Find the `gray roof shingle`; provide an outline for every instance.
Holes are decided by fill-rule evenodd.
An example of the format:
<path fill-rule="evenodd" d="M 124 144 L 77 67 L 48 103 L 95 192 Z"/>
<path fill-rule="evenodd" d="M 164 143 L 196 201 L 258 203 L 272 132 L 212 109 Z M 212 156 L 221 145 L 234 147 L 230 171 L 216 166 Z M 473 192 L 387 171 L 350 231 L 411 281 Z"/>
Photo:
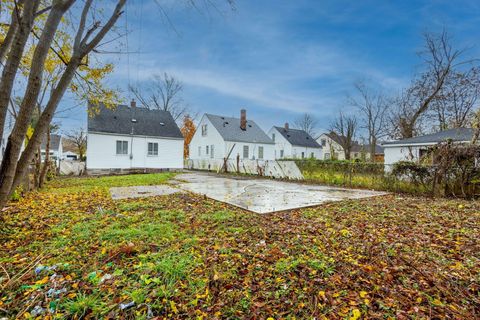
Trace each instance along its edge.
<path fill-rule="evenodd" d="M 227 117 L 209 114 L 205 114 L 205 115 L 216 129 L 225 141 L 244 142 L 255 143 L 274 144 L 273 140 L 271 140 L 263 130 L 252 120 L 247 120 L 247 126 L 245 131 L 240 128 L 240 118 Z"/>
<path fill-rule="evenodd" d="M 297 146 L 316 148 L 322 148 L 306 131 L 298 129 L 293 129 L 289 128 L 288 130 L 284 127 L 273 126 L 290 144 Z"/>
<path fill-rule="evenodd" d="M 135 135 L 183 139 L 182 133 L 169 112 L 161 110 L 152 110 L 145 108 L 137 107 L 131 108 L 125 105 L 119 105 L 113 109 L 108 109 L 103 105 L 99 105 L 99 111 L 92 116 L 88 118 L 88 132 L 96 132 L 118 134 L 131 134 L 133 125 L 133 134 Z M 137 122 L 132 122 L 133 118 Z M 89 108 L 93 107 L 89 104 Z"/>
<path fill-rule="evenodd" d="M 60 135 L 56 134 L 51 134 L 50 137 L 50 147 L 49 145 L 50 150 L 58 150 L 60 145 L 61 137 Z M 45 134 L 42 140 L 41 146 L 41 150 L 45 150 L 46 149 L 47 139 L 47 135 Z"/>
<path fill-rule="evenodd" d="M 430 134 L 401 140 L 387 142 L 383 143 L 383 146 L 399 145 L 420 144 L 428 144 L 444 142 L 450 140 L 457 142 L 466 141 L 471 141 L 473 133 L 473 129 L 469 128 L 456 128 L 442 131 L 435 133 Z"/>

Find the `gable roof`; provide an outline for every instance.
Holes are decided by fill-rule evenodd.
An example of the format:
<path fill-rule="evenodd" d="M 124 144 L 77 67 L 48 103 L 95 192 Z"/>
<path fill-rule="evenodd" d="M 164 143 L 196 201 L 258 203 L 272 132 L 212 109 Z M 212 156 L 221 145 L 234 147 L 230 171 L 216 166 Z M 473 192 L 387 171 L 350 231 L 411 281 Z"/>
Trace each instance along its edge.
<path fill-rule="evenodd" d="M 50 134 L 50 144 L 49 149 L 52 150 L 59 150 L 61 140 L 61 136 L 57 134 Z M 43 137 L 41 145 L 41 150 L 46 150 L 47 140 L 47 136 L 46 133 Z"/>
<path fill-rule="evenodd" d="M 293 129 L 289 128 L 288 130 L 284 127 L 273 126 L 291 145 L 306 147 L 317 148 L 322 148 L 306 131 L 298 129 Z"/>
<path fill-rule="evenodd" d="M 183 135 L 169 112 L 161 110 L 151 110 L 146 108 L 136 107 L 131 108 L 125 105 L 119 105 L 113 109 L 108 109 L 101 103 L 98 112 L 93 115 L 88 117 L 88 132 L 95 132 L 117 134 L 126 134 L 131 135 L 133 126 L 133 134 L 144 136 L 183 139 Z M 89 104 L 89 108 L 94 107 Z M 131 121 L 134 119 L 136 122 Z"/>
<path fill-rule="evenodd" d="M 209 120 L 225 141 L 257 143 L 270 144 L 274 144 L 273 140 L 271 140 L 263 130 L 252 120 L 247 119 L 247 123 L 246 130 L 242 130 L 240 127 L 240 119 L 238 118 L 219 116 L 220 115 L 204 114 Z"/>
<path fill-rule="evenodd" d="M 449 140 L 456 142 L 470 141 L 472 138 L 474 130 L 470 128 L 457 128 L 441 131 L 436 133 L 410 138 L 401 140 L 386 142 L 382 145 L 386 147 L 397 145 L 423 144 L 434 144 L 442 142 Z"/>

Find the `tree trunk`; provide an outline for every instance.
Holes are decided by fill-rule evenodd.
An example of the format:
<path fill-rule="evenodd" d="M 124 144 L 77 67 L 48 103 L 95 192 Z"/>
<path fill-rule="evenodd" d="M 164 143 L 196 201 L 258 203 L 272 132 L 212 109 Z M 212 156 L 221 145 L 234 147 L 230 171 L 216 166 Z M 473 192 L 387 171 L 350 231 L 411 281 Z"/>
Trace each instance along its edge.
<path fill-rule="evenodd" d="M 46 135 L 47 137 L 46 142 L 46 146 L 45 153 L 46 151 L 44 163 L 39 177 L 39 182 L 38 187 L 42 189 L 45 179 L 50 163 L 50 154 L 49 156 L 50 149 L 51 135 L 50 128 L 48 128 L 47 131 Z"/>
<path fill-rule="evenodd" d="M 13 38 L 7 61 L 3 70 L 0 82 L 0 135 L 3 135 L 8 107 L 10 100 L 15 78 L 20 64 L 24 49 L 33 25 L 35 12 L 38 7 L 40 1 L 27 1 L 23 10 L 23 15 Z M 3 185 L 3 181 L 0 180 L 0 185 Z"/>
<path fill-rule="evenodd" d="M 369 153 L 370 151 L 370 160 L 371 162 L 375 162 L 375 158 L 376 144 L 376 139 L 375 137 L 371 137 L 370 148 Z"/>
<path fill-rule="evenodd" d="M 12 132 L 9 137 L 0 170 L 0 207 L 4 207 L 7 202 L 12 190 L 12 185 L 15 175 L 22 144 L 26 134 L 32 115 L 34 109 L 37 103 L 37 99 L 41 89 L 43 74 L 44 64 L 52 42 L 59 24 L 63 15 L 73 2 L 71 0 L 69 5 L 62 4 L 54 6 L 51 10 L 46 22 L 45 26 L 34 53 L 32 61 L 26 90 L 15 125 Z"/>
<path fill-rule="evenodd" d="M 9 28 L 5 38 L 3 42 L 0 46 L 0 64 L 4 65 L 3 64 L 8 53 L 10 49 L 17 32 L 19 25 L 18 17 L 20 16 L 20 12 L 19 8 L 23 6 L 24 0 L 19 0 L 16 5 L 16 7 L 12 10 L 11 21 Z"/>
<path fill-rule="evenodd" d="M 33 180 L 33 187 L 36 188 L 38 187 L 39 183 L 39 179 L 41 168 L 41 150 L 39 147 L 35 156 L 34 162 L 35 168 Z M 28 166 L 27 167 L 28 169 Z"/>
<path fill-rule="evenodd" d="M 74 52 L 72 57 L 69 62 L 56 87 L 51 93 L 49 101 L 38 122 L 30 142 L 22 154 L 18 163 L 15 175 L 15 179 L 12 184 L 10 190 L 12 190 L 18 186 L 26 172 L 28 168 L 28 164 L 31 160 L 34 154 L 34 150 L 39 146 L 41 137 L 49 126 L 58 105 L 73 77 L 84 56 L 94 49 L 107 33 L 114 25 L 122 13 L 122 8 L 127 0 L 119 0 L 112 15 L 109 20 L 98 33 L 91 42 L 86 43 L 87 39 L 82 40 L 81 38 L 83 31 L 82 22 L 76 37 L 74 45 Z M 84 8 L 82 15 L 82 20 L 87 13 L 91 1 L 86 1 Z M 4 207 L 7 202 L 2 199 L 0 193 L 0 208 Z"/>
<path fill-rule="evenodd" d="M 38 121 L 32 136 L 28 144 L 22 154 L 18 162 L 14 181 L 12 185 L 12 190 L 14 190 L 20 183 L 28 168 L 28 165 L 34 155 L 34 151 L 39 147 L 43 135 L 49 126 L 55 111 L 60 101 L 74 76 L 76 69 L 80 63 L 80 58 L 72 58 L 67 67 L 59 82 L 53 91 L 47 104 Z M 2 207 L 2 203 L 0 201 L 0 207 Z"/>

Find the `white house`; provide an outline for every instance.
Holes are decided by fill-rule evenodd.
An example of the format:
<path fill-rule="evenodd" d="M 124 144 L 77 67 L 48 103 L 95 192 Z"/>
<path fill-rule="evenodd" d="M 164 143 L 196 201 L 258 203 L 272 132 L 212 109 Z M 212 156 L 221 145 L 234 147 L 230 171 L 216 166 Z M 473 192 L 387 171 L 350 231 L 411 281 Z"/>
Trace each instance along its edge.
<path fill-rule="evenodd" d="M 273 126 L 269 131 L 268 135 L 275 143 L 275 159 L 294 158 L 307 158 L 322 159 L 322 148 L 308 133 L 303 130 L 289 128 L 289 124 L 286 122 L 284 127 Z"/>
<path fill-rule="evenodd" d="M 61 160 L 63 160 L 63 145 L 62 136 L 57 134 L 51 134 L 50 137 L 49 153 L 49 157 L 50 161 L 55 161 L 56 165 L 58 166 Z M 45 134 L 42 140 L 41 146 L 40 148 L 42 161 L 44 161 L 46 154 L 47 138 L 46 134 Z"/>
<path fill-rule="evenodd" d="M 195 160 L 211 160 L 236 159 L 238 154 L 240 159 L 257 160 L 275 160 L 275 144 L 259 126 L 252 120 L 247 120 L 246 115 L 246 111 L 242 109 L 240 118 L 235 118 L 209 114 L 204 114 L 190 143 L 190 159 Z"/>
<path fill-rule="evenodd" d="M 342 146 L 341 147 L 340 141 L 342 137 L 333 132 L 328 133 L 322 133 L 316 140 L 318 144 L 322 147 L 323 155 L 323 160 L 335 159 L 340 160 L 345 160 L 345 153 Z"/>
<path fill-rule="evenodd" d="M 383 144 L 385 157 L 385 165 L 391 165 L 400 161 L 419 161 L 428 151 L 432 147 L 441 142 L 450 141 L 460 143 L 468 143 L 471 141 L 473 133 L 473 129 L 469 128 L 457 128 L 426 135 L 400 140 L 387 142 Z"/>
<path fill-rule="evenodd" d="M 94 112 L 94 115 L 88 118 L 86 162 L 87 170 L 108 169 L 183 169 L 183 156 L 184 140 L 180 130 L 169 112 L 136 107 L 134 100 L 130 106 L 120 105 L 113 109 L 109 109 L 102 105 L 98 107 L 98 112 Z"/>

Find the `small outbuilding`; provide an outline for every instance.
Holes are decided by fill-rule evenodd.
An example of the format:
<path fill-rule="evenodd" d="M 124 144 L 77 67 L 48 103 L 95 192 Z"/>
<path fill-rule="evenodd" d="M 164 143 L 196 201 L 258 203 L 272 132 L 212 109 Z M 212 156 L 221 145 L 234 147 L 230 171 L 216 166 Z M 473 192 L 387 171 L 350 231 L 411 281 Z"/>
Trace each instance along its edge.
<path fill-rule="evenodd" d="M 385 165 L 391 165 L 400 161 L 419 161 L 429 150 L 431 148 L 439 143 L 449 141 L 460 143 L 468 143 L 471 141 L 473 134 L 473 129 L 469 128 L 458 128 L 441 131 L 436 133 L 399 140 L 387 142 L 383 143 L 384 153 Z"/>

